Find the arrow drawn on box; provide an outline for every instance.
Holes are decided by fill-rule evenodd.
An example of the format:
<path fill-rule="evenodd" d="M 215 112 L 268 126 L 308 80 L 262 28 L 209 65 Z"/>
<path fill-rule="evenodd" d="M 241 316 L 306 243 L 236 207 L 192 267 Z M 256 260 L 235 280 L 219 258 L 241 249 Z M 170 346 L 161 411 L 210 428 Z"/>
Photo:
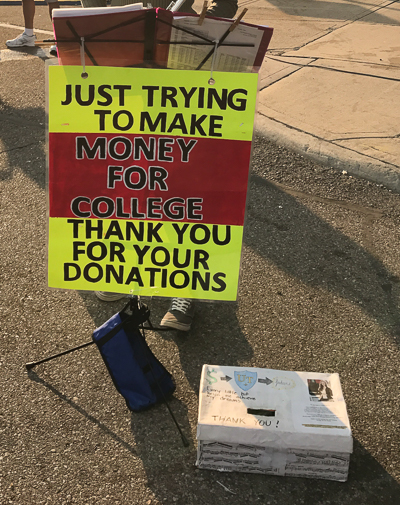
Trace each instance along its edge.
<path fill-rule="evenodd" d="M 260 378 L 259 380 L 258 378 L 258 382 L 260 383 L 263 383 L 267 385 L 271 384 L 273 381 L 266 377 L 265 379 Z"/>
<path fill-rule="evenodd" d="M 221 377 L 220 380 L 228 382 L 233 379 L 227 375 L 225 377 Z"/>

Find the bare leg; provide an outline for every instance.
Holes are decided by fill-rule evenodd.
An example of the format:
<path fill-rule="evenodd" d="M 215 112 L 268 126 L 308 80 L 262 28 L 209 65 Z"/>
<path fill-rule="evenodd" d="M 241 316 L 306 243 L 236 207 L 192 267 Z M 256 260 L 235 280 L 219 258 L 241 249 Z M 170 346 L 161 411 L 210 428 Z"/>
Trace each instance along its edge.
<path fill-rule="evenodd" d="M 33 23 L 35 12 L 35 5 L 34 0 L 22 0 L 23 12 L 25 27 L 29 29 L 33 29 Z"/>
<path fill-rule="evenodd" d="M 52 19 L 52 13 L 53 9 L 61 7 L 60 6 L 58 1 L 54 2 L 52 2 L 48 4 L 49 10 L 50 19 Z"/>
<path fill-rule="evenodd" d="M 53 9 L 58 9 L 60 6 L 58 1 L 54 1 L 56 2 L 50 2 L 48 3 L 50 19 L 52 20 L 52 15 Z M 52 45 L 50 48 L 50 55 L 55 56 L 57 56 L 57 47 L 56 45 Z"/>

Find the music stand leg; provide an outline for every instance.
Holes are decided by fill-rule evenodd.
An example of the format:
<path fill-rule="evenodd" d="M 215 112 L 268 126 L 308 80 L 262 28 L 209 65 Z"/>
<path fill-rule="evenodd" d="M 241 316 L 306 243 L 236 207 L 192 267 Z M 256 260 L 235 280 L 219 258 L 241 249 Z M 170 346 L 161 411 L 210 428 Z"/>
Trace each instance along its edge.
<path fill-rule="evenodd" d="M 96 342 L 92 341 L 86 343 L 54 355 L 45 358 L 35 362 L 26 363 L 25 365 L 27 370 L 31 369 L 37 365 L 44 363 L 56 358 L 70 353 L 94 344 Z"/>

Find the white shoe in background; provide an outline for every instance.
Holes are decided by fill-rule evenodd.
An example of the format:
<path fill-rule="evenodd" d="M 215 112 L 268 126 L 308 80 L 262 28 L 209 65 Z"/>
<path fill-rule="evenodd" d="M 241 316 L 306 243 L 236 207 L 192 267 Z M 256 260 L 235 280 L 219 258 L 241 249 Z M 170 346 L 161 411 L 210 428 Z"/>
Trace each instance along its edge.
<path fill-rule="evenodd" d="M 35 46 L 36 36 L 34 35 L 30 36 L 25 33 L 25 32 L 20 35 L 14 39 L 6 41 L 6 46 L 10 48 L 29 47 L 33 47 Z"/>
<path fill-rule="evenodd" d="M 124 298 L 128 296 L 125 294 L 117 293 L 113 292 L 95 291 L 95 294 L 100 300 L 108 302 L 116 301 Z"/>

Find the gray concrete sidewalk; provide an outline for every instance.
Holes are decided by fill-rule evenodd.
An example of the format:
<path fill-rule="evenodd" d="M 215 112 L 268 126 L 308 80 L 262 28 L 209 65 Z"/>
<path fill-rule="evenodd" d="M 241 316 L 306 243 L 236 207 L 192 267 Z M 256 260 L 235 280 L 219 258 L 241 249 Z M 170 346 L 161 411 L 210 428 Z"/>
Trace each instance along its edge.
<path fill-rule="evenodd" d="M 241 6 L 250 8 L 245 20 L 274 26 L 274 33 L 261 74 L 258 127 L 266 136 L 312 157 L 317 161 L 385 185 L 395 190 L 400 191 L 400 3 L 395 1 L 348 2 L 343 0 L 332 2 L 305 0 L 293 2 L 282 0 L 240 2 Z"/>

